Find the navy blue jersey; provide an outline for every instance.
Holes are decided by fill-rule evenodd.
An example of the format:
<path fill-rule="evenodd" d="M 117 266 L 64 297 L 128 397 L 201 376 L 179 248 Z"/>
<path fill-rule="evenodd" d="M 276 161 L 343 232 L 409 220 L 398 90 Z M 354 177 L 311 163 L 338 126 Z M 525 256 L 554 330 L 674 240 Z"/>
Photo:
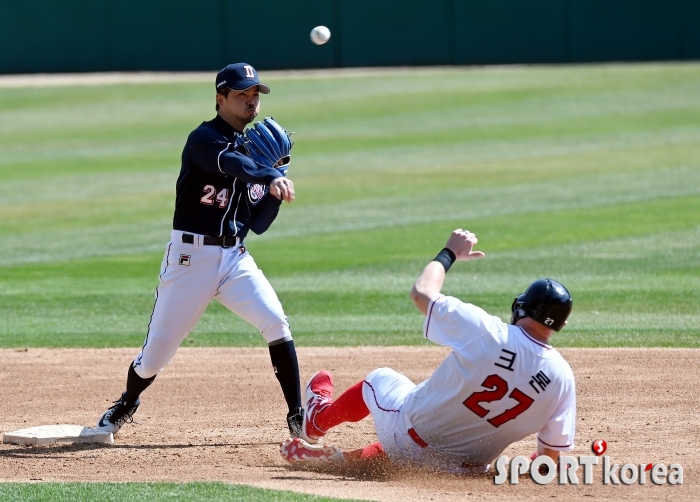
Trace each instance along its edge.
<path fill-rule="evenodd" d="M 265 232 L 277 216 L 282 201 L 268 193 L 268 186 L 273 180 L 281 175 L 276 169 L 259 166 L 241 151 L 235 149 L 234 144 L 240 133 L 218 115 L 213 120 L 204 122 L 190 134 L 182 153 L 182 165 L 176 188 L 176 200 L 173 229 L 211 236 L 233 235 L 244 239 L 249 229 L 258 234 Z"/>

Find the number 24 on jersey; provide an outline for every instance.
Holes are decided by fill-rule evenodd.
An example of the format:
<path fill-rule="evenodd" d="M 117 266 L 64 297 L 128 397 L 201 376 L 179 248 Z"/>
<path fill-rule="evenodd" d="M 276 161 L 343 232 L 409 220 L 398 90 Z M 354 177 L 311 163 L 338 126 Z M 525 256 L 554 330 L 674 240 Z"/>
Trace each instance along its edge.
<path fill-rule="evenodd" d="M 206 185 L 203 190 L 206 194 L 200 199 L 200 203 L 207 205 L 213 205 L 217 201 L 220 208 L 224 208 L 227 206 L 229 198 L 229 190 L 225 188 L 217 192 L 217 188 L 212 185 Z"/>

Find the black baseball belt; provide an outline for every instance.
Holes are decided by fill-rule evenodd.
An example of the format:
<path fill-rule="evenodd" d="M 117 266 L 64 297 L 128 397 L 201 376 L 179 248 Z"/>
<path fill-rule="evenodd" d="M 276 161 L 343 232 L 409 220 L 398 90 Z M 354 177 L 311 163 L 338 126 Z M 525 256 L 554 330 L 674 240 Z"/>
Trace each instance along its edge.
<path fill-rule="evenodd" d="M 224 248 L 229 248 L 237 246 L 239 244 L 240 240 L 237 236 L 221 236 L 217 237 L 209 236 L 204 236 L 202 244 L 207 245 L 218 246 Z M 182 233 L 182 242 L 188 244 L 194 244 L 194 235 L 190 234 Z"/>

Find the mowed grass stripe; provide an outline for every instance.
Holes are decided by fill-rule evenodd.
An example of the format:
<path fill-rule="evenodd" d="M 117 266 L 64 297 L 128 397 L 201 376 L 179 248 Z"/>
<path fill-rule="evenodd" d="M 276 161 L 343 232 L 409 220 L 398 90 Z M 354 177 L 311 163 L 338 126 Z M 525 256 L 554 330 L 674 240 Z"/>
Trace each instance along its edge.
<path fill-rule="evenodd" d="M 511 214 L 465 220 L 444 220 L 439 222 L 408 225 L 397 225 L 387 228 L 340 232 L 255 242 L 250 245 L 257 259 L 272 276 L 296 275 L 300 273 L 378 265 L 385 265 L 419 259 L 427 255 L 441 238 L 456 226 L 468 224 L 471 230 L 479 233 L 481 241 L 480 247 L 487 252 L 505 250 L 541 249 L 537 254 L 542 256 L 547 253 L 547 247 L 570 243 L 585 243 L 685 229 L 693 230 L 699 227 L 700 196 L 690 196 L 601 207 L 538 212 L 521 212 L 515 217 Z M 71 263 L 67 266 L 56 263 L 62 274 L 82 275 Z M 97 268 L 119 266 L 120 260 L 95 260 Z M 12 278 L 14 268 L 6 266 L 4 278 Z M 529 231 L 524 235 L 520 230 L 526 224 Z M 20 274 L 27 267 L 16 267 Z"/>
<path fill-rule="evenodd" d="M 285 207 L 269 234 L 248 239 L 248 246 L 282 298 L 298 343 L 310 345 L 419 344 L 422 319 L 406 296 L 412 282 L 452 229 L 461 225 L 477 232 L 488 259 L 453 267 L 444 289 L 507 319 L 511 299 L 537 276 L 555 276 L 572 289 L 577 304 L 569 327 L 555 340 L 559 345 L 653 345 L 698 346 L 697 312 L 700 193 L 700 64 L 672 64 L 533 68 L 384 70 L 365 76 L 272 76 L 273 94 L 264 97 L 263 114 L 271 113 L 296 135 L 291 176 L 297 184 L 298 201 Z M 190 129 L 214 114 L 211 84 L 178 83 L 0 90 L 0 330 L 3 346 L 140 346 L 144 336 L 163 250 L 168 237 L 181 148 Z M 186 344 L 196 345 L 261 345 L 263 339 L 250 327 L 214 302 Z"/>
<path fill-rule="evenodd" d="M 318 238 L 325 239 L 327 234 L 375 230 L 397 226 L 436 223 L 447 220 L 462 221 L 458 226 L 493 215 L 518 215 L 543 212 L 565 215 L 559 211 L 568 208 L 591 209 L 594 215 L 600 212 L 597 206 L 611 206 L 632 201 L 654 201 L 663 198 L 700 194 L 700 170 L 692 167 L 678 167 L 613 174 L 577 177 L 543 182 L 513 184 L 486 189 L 465 187 L 431 191 L 416 195 L 403 195 L 342 203 L 297 207 L 285 205 L 272 231 L 259 237 L 251 235 L 249 245 L 265 239 L 287 240 L 291 237 Z M 100 198 L 98 189 L 77 200 L 48 201 L 38 206 L 0 204 L 0 231 L 7 235 L 0 243 L 0 264 L 47 261 L 86 256 L 115 255 L 131 252 L 155 251 L 167 241 L 172 209 L 172 193 L 166 189 L 156 192 L 146 192 L 138 182 L 118 184 L 115 193 Z M 699 216 L 696 205 L 691 202 L 686 211 L 690 218 Z M 624 204 L 618 211 L 626 211 Z M 149 180 L 151 176 L 139 178 Z"/>
<path fill-rule="evenodd" d="M 563 229 L 579 232 L 579 242 L 564 234 L 559 245 L 549 239 L 542 247 L 526 241 L 519 246 L 489 246 L 485 239 L 487 258 L 466 264 L 457 264 L 448 276 L 444 291 L 474 303 L 507 320 L 513 295 L 539 276 L 554 276 L 575 291 L 576 307 L 566 332 L 573 336 L 559 339 L 560 345 L 605 346 L 629 345 L 631 335 L 641 347 L 652 335 L 655 345 L 681 343 L 698 346 L 697 328 L 700 291 L 696 270 L 700 246 L 700 229 L 694 221 L 689 228 L 675 232 L 645 233 L 653 225 L 665 227 L 659 216 L 654 223 L 636 213 L 627 224 L 632 237 L 612 239 L 586 238 L 587 225 Z M 418 245 L 391 256 L 393 242 L 406 236 L 390 234 L 382 249 L 368 233 L 340 241 L 344 248 L 325 247 L 334 257 L 324 274 L 319 257 L 297 243 L 288 243 L 290 248 L 259 249 L 260 262 L 279 267 L 270 277 L 285 307 L 298 342 L 309 345 L 388 345 L 425 343 L 420 335 L 422 319 L 408 298 L 409 287 L 431 254 L 431 242 L 424 241 L 425 252 Z M 140 346 L 153 302 L 158 258 L 128 257 L 82 261 L 77 271 L 74 262 L 6 268 L 2 308 L 4 346 Z M 254 329 L 214 302 L 186 344 L 192 345 L 265 345 Z M 359 252 L 384 262 L 360 266 L 353 257 Z M 666 340 L 659 328 L 664 326 L 677 330 L 681 338 Z M 305 253 L 303 262 L 289 264 L 292 249 Z M 615 328 L 620 336 L 606 336 L 603 320 Z M 653 206 L 650 213 L 674 218 L 675 214 Z M 573 219 L 554 214 L 540 225 Z M 596 331 L 586 342 L 577 342 L 576 335 Z M 493 231 L 507 235 L 508 227 L 485 226 Z M 354 244 L 353 250 L 344 247 L 346 241 Z M 413 240 L 419 242 L 421 227 Z M 506 219 L 506 225 L 518 225 Z"/>
<path fill-rule="evenodd" d="M 539 257 L 547 254 L 546 247 L 568 243 L 601 241 L 615 237 L 636 236 L 681 229 L 694 229 L 698 227 L 700 211 L 700 196 L 690 196 L 616 205 L 536 212 L 522 212 L 483 218 L 453 219 L 448 214 L 440 221 L 334 233 L 270 240 L 270 246 L 262 242 L 251 246 L 258 261 L 265 264 L 265 268 L 273 277 L 298 273 L 303 271 L 330 270 L 419 259 L 428 255 L 445 240 L 445 236 L 454 228 L 465 227 L 479 235 L 481 249 L 487 252 L 494 250 L 520 250 L 537 249 Z"/>
<path fill-rule="evenodd" d="M 425 189 L 420 194 L 388 196 L 343 203 L 318 205 L 307 208 L 286 208 L 279 218 L 281 228 L 263 235 L 260 239 L 277 239 L 319 233 L 373 229 L 451 220 L 471 221 L 498 215 L 508 216 L 559 211 L 574 208 L 584 211 L 602 206 L 613 207 L 631 202 L 642 201 L 653 201 L 663 198 L 700 195 L 700 170 L 689 166 L 671 169 L 639 170 L 627 173 L 572 177 L 550 181 L 526 182 L 473 188 L 468 184 L 453 184 L 450 189 L 436 190 Z"/>
<path fill-rule="evenodd" d="M 97 500 L 104 502 L 154 502 L 180 500 L 209 502 L 226 501 L 247 501 L 254 500 L 262 502 L 336 502 L 340 499 L 304 494 L 288 491 L 280 491 L 216 482 L 177 483 L 73 483 L 41 482 L 43 483 L 0 483 L 0 498 L 7 502 L 31 501 L 64 502 L 89 502 Z M 355 499 L 341 499 L 350 501 Z"/>
<path fill-rule="evenodd" d="M 594 120 L 584 128 L 589 136 L 590 128 L 615 126 L 606 135 L 640 127 L 659 133 L 665 128 L 684 124 L 697 127 L 698 100 L 697 96 L 698 66 L 687 65 L 663 65 L 652 68 L 631 65 L 610 70 L 595 67 L 439 72 L 434 75 L 410 78 L 399 72 L 367 80 L 359 87 L 355 78 L 319 80 L 309 77 L 303 82 L 282 80 L 264 103 L 263 113 L 272 113 L 299 136 L 296 153 L 315 153 L 329 145 L 336 155 L 346 142 L 355 138 L 364 143 L 351 151 L 366 150 L 365 142 L 381 132 L 420 133 L 425 143 L 434 143 L 433 133 L 441 132 L 440 137 L 454 137 L 454 143 L 470 144 L 492 125 L 512 124 L 518 128 L 514 131 L 492 131 L 500 139 L 514 140 L 519 134 L 531 135 L 532 124 L 554 122 L 546 136 L 560 137 L 561 123 L 572 124 L 581 116 Z M 181 145 L 184 138 L 206 115 L 213 114 L 211 88 L 203 84 L 142 84 L 138 85 L 108 85 L 102 87 L 3 89 L 0 110 L 3 125 L 0 144 L 5 152 L 23 148 L 40 156 L 52 145 L 69 145 L 73 150 L 105 143 L 128 150 L 130 144 L 139 144 L 147 150 L 158 149 L 159 137 Z M 670 113 L 668 120 L 640 121 L 638 115 L 646 111 Z M 36 136 L 41 135 L 43 147 L 36 149 Z M 319 141 L 314 140 L 314 130 L 326 136 Z M 140 170 L 138 163 L 129 163 L 132 170 Z M 359 114 L 361 121 L 352 120 L 351 113 Z"/>

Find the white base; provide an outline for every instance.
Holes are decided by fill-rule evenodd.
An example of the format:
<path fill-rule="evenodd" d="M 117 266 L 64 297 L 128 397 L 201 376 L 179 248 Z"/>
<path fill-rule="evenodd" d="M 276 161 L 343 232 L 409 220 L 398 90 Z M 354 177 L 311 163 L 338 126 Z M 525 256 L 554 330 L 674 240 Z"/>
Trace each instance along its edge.
<path fill-rule="evenodd" d="M 59 425 L 48 425 L 32 427 L 11 432 L 7 432 L 3 434 L 3 443 L 30 445 L 45 445 L 57 443 L 105 443 L 112 444 L 114 440 L 112 433 L 104 432 L 93 428 L 76 425 L 61 424 Z"/>

